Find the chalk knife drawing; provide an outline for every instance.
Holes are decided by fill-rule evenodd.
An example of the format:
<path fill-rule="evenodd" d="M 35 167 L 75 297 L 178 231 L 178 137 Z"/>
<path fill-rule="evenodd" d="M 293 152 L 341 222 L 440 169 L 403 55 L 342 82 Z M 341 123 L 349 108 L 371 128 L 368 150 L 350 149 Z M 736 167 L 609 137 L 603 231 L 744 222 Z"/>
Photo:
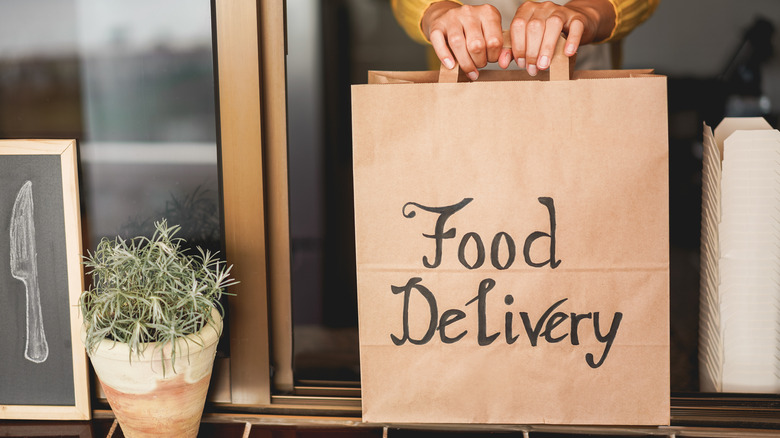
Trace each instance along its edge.
<path fill-rule="evenodd" d="M 32 181 L 26 181 L 18 193 L 13 207 L 10 225 L 10 257 L 11 273 L 13 277 L 23 282 L 26 290 L 26 318 L 27 330 L 26 337 L 25 358 L 36 363 L 43 363 L 48 357 L 48 345 L 46 341 L 41 310 L 40 290 L 38 284 L 38 273 L 33 210 Z"/>

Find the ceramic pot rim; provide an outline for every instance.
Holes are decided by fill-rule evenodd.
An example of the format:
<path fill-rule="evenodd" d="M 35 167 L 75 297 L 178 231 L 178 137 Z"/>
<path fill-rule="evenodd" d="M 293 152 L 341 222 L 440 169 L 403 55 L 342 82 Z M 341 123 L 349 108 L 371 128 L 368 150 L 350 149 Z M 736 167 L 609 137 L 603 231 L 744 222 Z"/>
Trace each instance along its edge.
<path fill-rule="evenodd" d="M 160 353 L 161 347 L 165 358 L 170 358 L 174 343 L 176 345 L 176 357 L 183 357 L 207 349 L 219 341 L 223 326 L 223 319 L 220 313 L 216 308 L 212 308 L 210 320 L 199 332 L 178 338 L 172 342 L 160 342 L 142 343 L 139 352 L 130 352 L 129 344 L 106 339 L 101 340 L 93 351 L 87 351 L 90 356 L 98 356 L 111 360 L 116 360 L 148 362 L 161 359 Z M 86 324 L 81 324 L 81 336 L 82 344 L 86 345 Z"/>

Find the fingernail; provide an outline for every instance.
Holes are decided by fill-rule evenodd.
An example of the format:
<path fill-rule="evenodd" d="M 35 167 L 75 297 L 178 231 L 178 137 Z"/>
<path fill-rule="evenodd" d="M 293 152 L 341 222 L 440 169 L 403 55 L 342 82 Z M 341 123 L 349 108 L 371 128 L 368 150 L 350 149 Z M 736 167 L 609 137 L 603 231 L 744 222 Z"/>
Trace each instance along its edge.
<path fill-rule="evenodd" d="M 522 69 L 525 68 L 525 59 L 523 58 L 517 58 L 516 61 L 516 65 L 517 63 L 518 67 Z"/>
<path fill-rule="evenodd" d="M 478 76 L 478 73 L 475 71 L 471 71 L 473 72 L 469 72 L 467 75 L 470 80 L 473 81 L 477 80 Z"/>
<path fill-rule="evenodd" d="M 538 61 L 537 66 L 541 69 L 546 69 L 548 66 L 549 68 L 549 58 L 546 56 L 541 56 L 539 60 Z"/>
<path fill-rule="evenodd" d="M 537 66 L 533 64 L 529 64 L 526 68 L 527 71 L 530 76 L 536 76 L 538 72 L 537 67 Z"/>
<path fill-rule="evenodd" d="M 503 56 L 503 64 L 509 65 L 511 62 L 511 52 L 506 52 Z"/>
<path fill-rule="evenodd" d="M 574 44 L 570 44 L 566 46 L 565 53 L 569 56 L 570 56 L 576 53 L 576 48 Z"/>
<path fill-rule="evenodd" d="M 445 58 L 443 61 L 444 64 L 447 69 L 451 69 L 455 67 L 453 60 L 449 58 Z"/>

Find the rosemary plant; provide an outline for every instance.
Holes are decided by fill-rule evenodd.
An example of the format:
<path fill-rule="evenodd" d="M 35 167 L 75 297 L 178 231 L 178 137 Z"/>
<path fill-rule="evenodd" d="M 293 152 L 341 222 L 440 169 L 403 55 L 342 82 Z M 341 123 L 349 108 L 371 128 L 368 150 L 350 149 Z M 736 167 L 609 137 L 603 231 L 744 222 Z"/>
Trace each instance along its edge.
<path fill-rule="evenodd" d="M 139 356 L 150 342 L 172 345 L 171 358 L 175 362 L 177 338 L 198 332 L 207 324 L 213 324 L 210 318 L 213 308 L 224 314 L 220 299 L 226 287 L 238 283 L 230 277 L 231 266 L 227 267 L 210 252 L 197 248 L 199 254 L 189 254 L 184 239 L 175 237 L 180 229 L 179 225 L 168 226 L 166 219 L 155 223 L 155 232 L 151 238 L 141 237 L 125 240 L 119 237 L 113 240 L 102 238 L 94 253 L 88 253 L 83 262 L 94 282 L 80 295 L 79 306 L 85 321 L 87 350 L 93 353 L 102 339 L 129 344 L 131 360 L 134 351 Z"/>

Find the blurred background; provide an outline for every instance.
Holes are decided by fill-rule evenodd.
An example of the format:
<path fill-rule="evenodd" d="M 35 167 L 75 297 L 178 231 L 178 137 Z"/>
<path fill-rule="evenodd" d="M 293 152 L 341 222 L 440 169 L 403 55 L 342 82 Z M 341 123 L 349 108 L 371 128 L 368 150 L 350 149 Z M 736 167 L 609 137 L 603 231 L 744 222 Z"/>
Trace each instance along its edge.
<path fill-rule="evenodd" d="M 218 114 L 216 106 L 211 2 L 204 0 L 116 0 L 4 0 L 0 17 L 0 138 L 75 138 L 79 140 L 81 193 L 85 246 L 91 249 L 102 236 L 147 234 L 152 222 L 162 217 L 183 226 L 182 234 L 195 244 L 220 250 L 221 235 L 217 138 Z M 365 83 L 368 70 L 429 70 L 426 48 L 412 41 L 394 21 L 389 0 L 287 0 L 287 76 L 292 289 L 296 378 L 301 382 L 332 382 L 356 386 L 359 379 L 352 200 L 350 85 Z M 702 122 L 715 126 L 725 116 L 764 116 L 775 127 L 780 99 L 780 61 L 775 53 L 780 5 L 776 0 L 664 0 L 654 15 L 624 41 L 623 68 L 652 68 L 668 77 L 669 102 L 672 305 L 672 391 L 697 391 L 698 261 Z"/>
<path fill-rule="evenodd" d="M 0 18 L 0 135 L 4 138 L 74 138 L 79 139 L 81 194 L 88 248 L 102 237 L 146 235 L 154 220 L 169 216 L 169 222 L 181 224 L 193 242 L 214 249 L 220 249 L 215 103 L 210 3 L 179 0 L 156 2 L 150 0 L 107 2 L 88 0 L 39 0 L 32 2 L 9 0 L 2 2 Z"/>

